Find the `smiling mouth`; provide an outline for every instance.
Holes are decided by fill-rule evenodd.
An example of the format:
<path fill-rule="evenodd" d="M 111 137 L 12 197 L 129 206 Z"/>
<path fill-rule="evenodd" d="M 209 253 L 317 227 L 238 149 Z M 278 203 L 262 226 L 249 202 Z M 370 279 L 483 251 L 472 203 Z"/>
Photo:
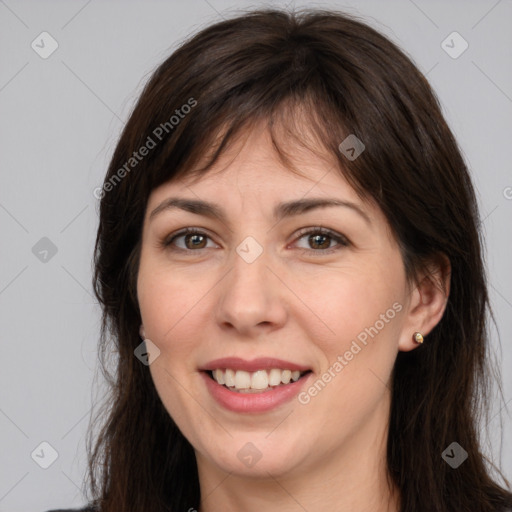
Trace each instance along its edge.
<path fill-rule="evenodd" d="M 226 369 L 217 369 L 206 372 L 210 378 L 231 391 L 241 393 L 262 393 L 277 388 L 286 386 L 299 380 L 312 371 L 303 371 L 274 368 L 269 370 L 258 370 L 254 372 L 250 372 L 242 370 Z"/>

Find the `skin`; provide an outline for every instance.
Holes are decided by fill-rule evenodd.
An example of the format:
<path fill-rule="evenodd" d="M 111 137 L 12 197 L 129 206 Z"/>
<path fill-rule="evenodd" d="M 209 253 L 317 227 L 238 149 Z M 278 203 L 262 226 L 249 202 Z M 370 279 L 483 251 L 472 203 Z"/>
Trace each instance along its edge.
<path fill-rule="evenodd" d="M 145 336 L 158 346 L 161 355 L 150 365 L 151 374 L 164 406 L 196 451 L 202 497 L 201 512 L 337 510 L 342 511 L 397 511 L 399 494 L 387 485 L 385 455 L 391 393 L 390 377 L 397 352 L 416 349 L 412 334 L 418 330 L 426 336 L 442 317 L 446 303 L 447 276 L 440 268 L 432 267 L 433 279 L 418 278 L 419 284 L 407 281 L 398 245 L 380 208 L 360 198 L 331 162 L 304 149 L 294 148 L 294 162 L 303 176 L 297 176 L 282 164 L 272 147 L 267 130 L 253 130 L 225 153 L 211 171 L 193 183 L 190 178 L 168 182 L 151 192 L 145 219 L 138 281 L 138 295 Z M 395 303 L 395 314 L 361 350 L 305 405 L 295 398 L 270 412 L 243 414 L 226 410 L 212 399 L 197 369 L 215 358 L 233 356 L 244 358 L 275 357 L 311 367 L 312 373 L 303 389 L 307 389 L 347 351 L 359 334 L 380 320 Z M 305 198 L 333 198 L 354 203 L 369 219 L 349 207 L 323 207 L 276 221 L 271 213 L 277 203 Z M 225 222 L 179 209 L 167 209 L 150 218 L 150 213 L 170 196 L 214 202 L 225 211 Z M 309 241 L 299 230 L 322 226 L 342 235 L 350 242 L 345 246 L 330 238 Z M 264 250 L 250 265 L 235 250 L 247 236 L 252 236 Z M 200 249 L 183 236 L 164 248 L 161 242 L 186 227 L 196 227 L 210 238 L 198 238 Z M 246 468 L 236 453 L 250 441 L 262 455 L 255 465 Z"/>

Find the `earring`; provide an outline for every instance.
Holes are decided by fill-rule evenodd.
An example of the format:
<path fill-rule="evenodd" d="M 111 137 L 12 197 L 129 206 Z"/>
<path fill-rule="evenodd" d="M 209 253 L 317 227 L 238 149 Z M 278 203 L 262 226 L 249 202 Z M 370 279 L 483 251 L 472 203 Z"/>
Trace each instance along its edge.
<path fill-rule="evenodd" d="M 416 343 L 421 344 L 423 343 L 424 339 L 423 335 L 419 332 L 415 332 L 413 335 L 413 338 Z"/>
<path fill-rule="evenodd" d="M 143 325 L 141 324 L 139 331 L 140 338 L 141 337 L 144 341 L 145 337 L 145 331 Z"/>

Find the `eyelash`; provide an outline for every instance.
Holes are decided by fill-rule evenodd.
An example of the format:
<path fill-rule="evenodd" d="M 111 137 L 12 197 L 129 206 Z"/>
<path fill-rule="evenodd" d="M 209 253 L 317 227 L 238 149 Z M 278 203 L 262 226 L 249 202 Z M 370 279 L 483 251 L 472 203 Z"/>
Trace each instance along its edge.
<path fill-rule="evenodd" d="M 349 240 L 344 236 L 327 228 L 317 227 L 312 228 L 304 228 L 298 231 L 298 235 L 295 241 L 298 241 L 308 235 L 320 235 L 327 236 L 337 243 L 337 246 L 326 249 L 308 249 L 300 248 L 304 254 L 305 253 L 321 256 L 334 253 L 342 248 L 350 245 Z M 207 248 L 195 249 L 186 249 L 179 247 L 172 247 L 173 242 L 179 238 L 191 234 L 205 236 L 211 239 L 207 233 L 195 228 L 187 228 L 164 239 L 160 244 L 162 248 L 187 253 L 196 253 L 202 249 L 206 249 Z"/>

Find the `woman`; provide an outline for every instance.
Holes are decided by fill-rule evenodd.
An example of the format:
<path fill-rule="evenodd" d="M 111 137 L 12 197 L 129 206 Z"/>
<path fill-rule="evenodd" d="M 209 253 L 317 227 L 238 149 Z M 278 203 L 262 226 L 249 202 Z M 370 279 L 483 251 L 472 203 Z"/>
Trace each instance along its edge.
<path fill-rule="evenodd" d="M 479 221 L 473 187 L 461 154 L 425 78 L 393 43 L 361 22 L 338 13 L 319 11 L 296 13 L 257 11 L 210 26 L 182 45 L 154 72 L 124 130 L 101 190 L 100 220 L 95 255 L 95 291 L 104 311 L 102 355 L 106 361 L 111 339 L 117 360 L 107 420 L 90 455 L 91 509 L 102 511 L 345 511 L 503 511 L 512 506 L 512 493 L 495 482 L 480 450 L 478 416 L 487 402 L 488 364 L 486 355 L 488 299 L 478 231 Z"/>

